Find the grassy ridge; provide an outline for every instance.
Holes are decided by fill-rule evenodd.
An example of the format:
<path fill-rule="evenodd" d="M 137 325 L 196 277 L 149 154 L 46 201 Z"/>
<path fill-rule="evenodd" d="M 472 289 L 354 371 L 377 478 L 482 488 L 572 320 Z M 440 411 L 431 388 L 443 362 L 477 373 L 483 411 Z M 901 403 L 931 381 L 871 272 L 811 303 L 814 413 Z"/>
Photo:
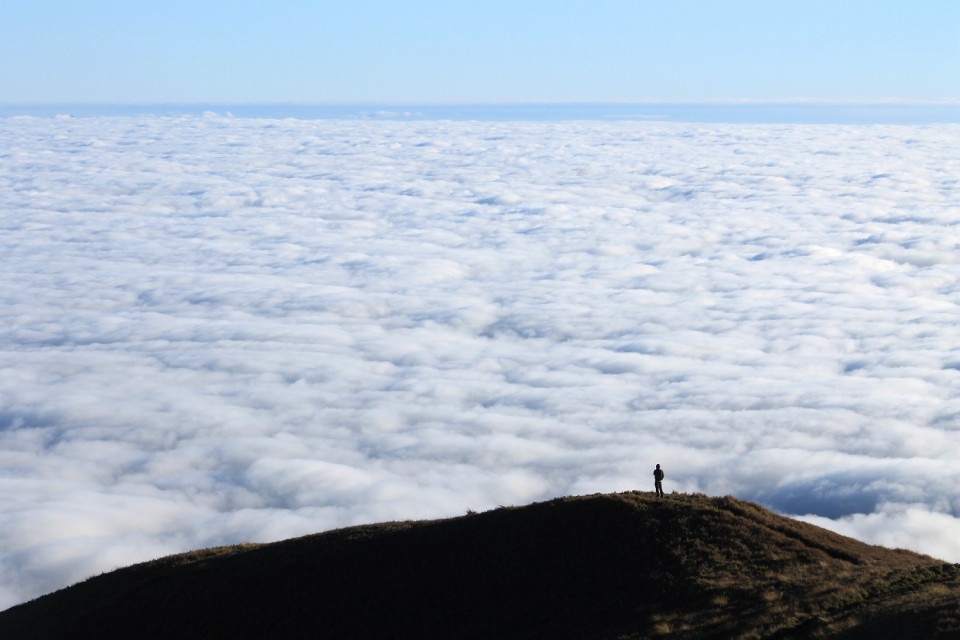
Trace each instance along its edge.
<path fill-rule="evenodd" d="M 550 638 L 960 638 L 960 567 L 906 551 L 871 546 L 734 499 L 674 494 L 658 501 L 648 492 L 566 498 L 439 521 L 389 523 L 349 528 L 271 544 L 224 547 L 168 557 L 112 572 L 0 613 L 0 638 Z"/>

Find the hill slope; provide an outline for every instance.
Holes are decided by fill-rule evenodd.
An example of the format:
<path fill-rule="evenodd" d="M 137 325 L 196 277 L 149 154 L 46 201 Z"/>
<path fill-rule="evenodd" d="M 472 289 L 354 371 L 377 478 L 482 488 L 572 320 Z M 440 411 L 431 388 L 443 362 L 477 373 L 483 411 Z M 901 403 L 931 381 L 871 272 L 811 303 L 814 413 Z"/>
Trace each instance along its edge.
<path fill-rule="evenodd" d="M 439 521 L 389 523 L 344 529 L 270 544 L 226 547 L 177 555 L 111 572 L 0 613 L 0 637 L 5 638 L 541 638 L 960 638 L 960 567 L 906 551 L 870 546 L 735 499 L 673 494 L 659 501 L 647 492 L 566 498 Z"/>

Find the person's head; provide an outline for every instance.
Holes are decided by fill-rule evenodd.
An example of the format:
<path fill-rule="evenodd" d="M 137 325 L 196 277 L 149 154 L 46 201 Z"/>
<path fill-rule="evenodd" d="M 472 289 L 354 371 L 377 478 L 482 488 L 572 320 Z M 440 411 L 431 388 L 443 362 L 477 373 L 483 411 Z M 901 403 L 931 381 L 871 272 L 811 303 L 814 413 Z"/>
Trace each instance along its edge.
<path fill-rule="evenodd" d="M 658 469 L 660 468 L 660 464 L 656 464 L 656 468 Z"/>

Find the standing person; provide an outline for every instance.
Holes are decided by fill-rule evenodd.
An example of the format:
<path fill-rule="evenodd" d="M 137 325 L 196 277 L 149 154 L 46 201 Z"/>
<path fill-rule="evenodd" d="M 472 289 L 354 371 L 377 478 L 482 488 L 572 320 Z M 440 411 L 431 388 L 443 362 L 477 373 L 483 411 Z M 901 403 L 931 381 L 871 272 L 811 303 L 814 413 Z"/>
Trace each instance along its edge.
<path fill-rule="evenodd" d="M 658 463 L 653 473 L 655 480 L 655 488 L 657 497 L 663 497 L 662 481 L 665 474 Z"/>

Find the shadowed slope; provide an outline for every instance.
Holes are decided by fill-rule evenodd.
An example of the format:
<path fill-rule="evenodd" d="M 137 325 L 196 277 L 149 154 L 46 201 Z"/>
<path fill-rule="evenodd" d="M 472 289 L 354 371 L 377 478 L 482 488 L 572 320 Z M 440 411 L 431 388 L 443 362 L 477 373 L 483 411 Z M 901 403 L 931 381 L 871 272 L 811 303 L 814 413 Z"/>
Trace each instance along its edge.
<path fill-rule="evenodd" d="M 0 613 L 0 637 L 7 638 L 405 638 L 722 638 L 893 637 L 956 638 L 960 633 L 960 567 L 908 552 L 870 546 L 807 524 L 777 516 L 753 504 L 731 498 L 673 495 L 658 501 L 651 494 L 629 493 L 569 498 L 438 521 L 390 523 L 344 529 L 271 544 L 227 547 L 173 556 L 109 573 Z"/>

